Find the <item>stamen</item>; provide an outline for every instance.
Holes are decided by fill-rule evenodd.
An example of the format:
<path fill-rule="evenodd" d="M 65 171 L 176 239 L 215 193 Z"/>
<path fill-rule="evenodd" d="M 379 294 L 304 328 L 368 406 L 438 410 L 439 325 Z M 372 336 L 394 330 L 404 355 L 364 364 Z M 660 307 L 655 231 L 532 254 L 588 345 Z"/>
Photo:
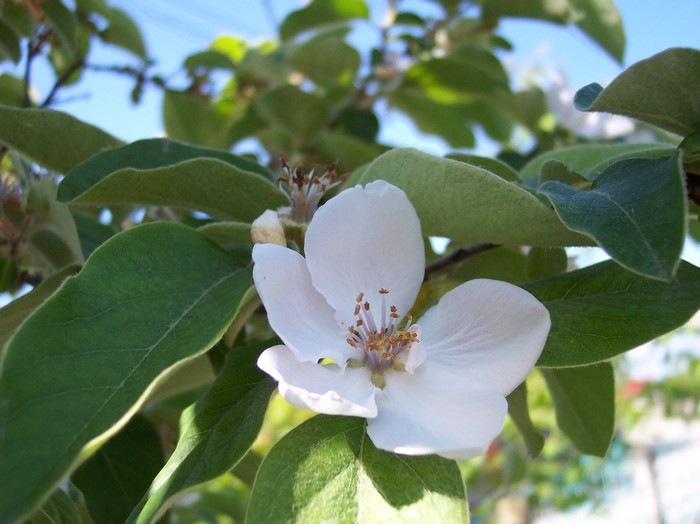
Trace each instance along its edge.
<path fill-rule="evenodd" d="M 364 293 L 361 293 L 357 296 L 356 301 L 356 302 L 361 303 L 364 297 Z"/>

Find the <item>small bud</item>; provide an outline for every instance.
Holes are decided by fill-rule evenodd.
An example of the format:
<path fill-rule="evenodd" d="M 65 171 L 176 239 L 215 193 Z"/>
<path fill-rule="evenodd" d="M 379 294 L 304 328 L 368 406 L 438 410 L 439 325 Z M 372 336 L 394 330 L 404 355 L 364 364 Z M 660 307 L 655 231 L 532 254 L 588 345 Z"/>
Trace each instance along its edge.
<path fill-rule="evenodd" d="M 251 229 L 251 235 L 253 243 L 271 243 L 280 245 L 286 247 L 287 243 L 284 229 L 277 212 L 272 210 L 266 210 L 262 215 L 253 221 Z"/>

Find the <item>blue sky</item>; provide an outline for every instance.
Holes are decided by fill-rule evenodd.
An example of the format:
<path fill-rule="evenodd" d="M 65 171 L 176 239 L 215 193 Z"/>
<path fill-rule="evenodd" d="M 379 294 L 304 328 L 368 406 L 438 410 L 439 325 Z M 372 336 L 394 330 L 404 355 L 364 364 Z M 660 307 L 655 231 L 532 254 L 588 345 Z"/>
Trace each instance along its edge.
<path fill-rule="evenodd" d="M 186 55 L 205 49 L 217 35 L 232 34 L 254 41 L 274 38 L 274 26 L 290 11 L 301 6 L 305 2 L 294 0 L 152 0 L 143 3 L 129 0 L 110 0 L 110 5 L 124 9 L 135 19 L 143 31 L 148 51 L 158 64 L 154 69 L 168 77 L 176 75 Z M 561 27 L 550 23 L 511 19 L 503 22 L 501 33 L 514 44 L 515 51 L 501 57 L 519 71 L 528 66 L 540 66 L 550 63 L 563 67 L 575 89 L 591 82 L 607 83 L 623 69 L 584 34 L 575 27 Z M 148 87 L 140 105 L 134 107 L 129 100 L 129 92 L 134 83 L 129 79 L 105 73 L 88 73 L 77 87 L 64 90 L 55 108 L 69 112 L 84 120 L 94 124 L 127 141 L 156 136 L 162 132 L 161 111 L 161 90 Z M 617 4 L 626 27 L 627 39 L 625 66 L 673 46 L 700 47 L 700 33 L 697 29 L 697 22 L 700 18 L 700 0 L 618 0 Z M 447 147 L 438 139 L 421 136 L 406 119 L 396 112 L 384 115 L 381 139 L 393 145 L 416 145 L 433 154 L 443 154 Z M 131 63 L 133 59 L 126 53 L 99 46 L 88 57 L 92 63 L 107 65 Z M 436 9 L 434 3 L 426 0 L 403 0 L 402 9 L 425 13 Z M 380 20 L 385 8 L 386 0 L 367 0 L 374 20 Z M 360 24 L 355 36 L 358 41 L 367 42 L 377 37 L 368 25 Z M 35 75 L 41 91 L 46 92 L 50 87 L 51 77 L 38 69 Z"/>

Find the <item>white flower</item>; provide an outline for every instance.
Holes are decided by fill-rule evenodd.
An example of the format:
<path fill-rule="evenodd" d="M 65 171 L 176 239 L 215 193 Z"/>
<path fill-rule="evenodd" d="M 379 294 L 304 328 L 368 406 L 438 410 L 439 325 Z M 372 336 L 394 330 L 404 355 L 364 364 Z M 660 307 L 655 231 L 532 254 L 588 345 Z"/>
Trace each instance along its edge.
<path fill-rule="evenodd" d="M 289 249 L 271 244 L 259 244 L 253 250 L 255 284 L 268 314 L 270 324 L 285 344 L 264 350 L 257 365 L 278 381 L 280 394 L 290 403 L 321 413 L 368 417 L 367 432 L 377 448 L 412 455 L 436 453 L 449 458 L 467 458 L 481 453 L 501 430 L 507 407 L 505 396 L 521 383 L 537 361 L 551 326 L 546 308 L 526 291 L 507 283 L 481 279 L 467 282 L 446 294 L 414 324 L 407 315 L 416 298 L 424 275 L 424 248 L 418 216 L 403 191 L 381 180 L 341 192 L 318 210 L 309 225 L 305 241 L 306 258 Z"/>

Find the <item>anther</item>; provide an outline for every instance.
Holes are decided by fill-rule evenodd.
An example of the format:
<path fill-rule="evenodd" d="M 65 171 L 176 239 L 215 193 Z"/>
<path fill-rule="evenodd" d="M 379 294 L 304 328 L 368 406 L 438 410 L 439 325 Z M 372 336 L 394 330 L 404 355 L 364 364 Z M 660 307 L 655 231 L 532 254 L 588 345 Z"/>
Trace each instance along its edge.
<path fill-rule="evenodd" d="M 384 288 L 381 288 L 379 291 L 380 294 L 387 294 L 390 292 Z"/>
<path fill-rule="evenodd" d="M 361 303 L 363 299 L 364 295 L 364 293 L 361 293 L 357 296 L 356 301 L 356 302 Z"/>
<path fill-rule="evenodd" d="M 360 312 L 361 308 L 360 304 L 356 304 L 354 311 L 354 316 L 357 316 Z"/>
<path fill-rule="evenodd" d="M 365 310 L 368 311 L 370 310 L 370 306 L 369 302 L 365 302 L 364 305 L 363 304 Z"/>

